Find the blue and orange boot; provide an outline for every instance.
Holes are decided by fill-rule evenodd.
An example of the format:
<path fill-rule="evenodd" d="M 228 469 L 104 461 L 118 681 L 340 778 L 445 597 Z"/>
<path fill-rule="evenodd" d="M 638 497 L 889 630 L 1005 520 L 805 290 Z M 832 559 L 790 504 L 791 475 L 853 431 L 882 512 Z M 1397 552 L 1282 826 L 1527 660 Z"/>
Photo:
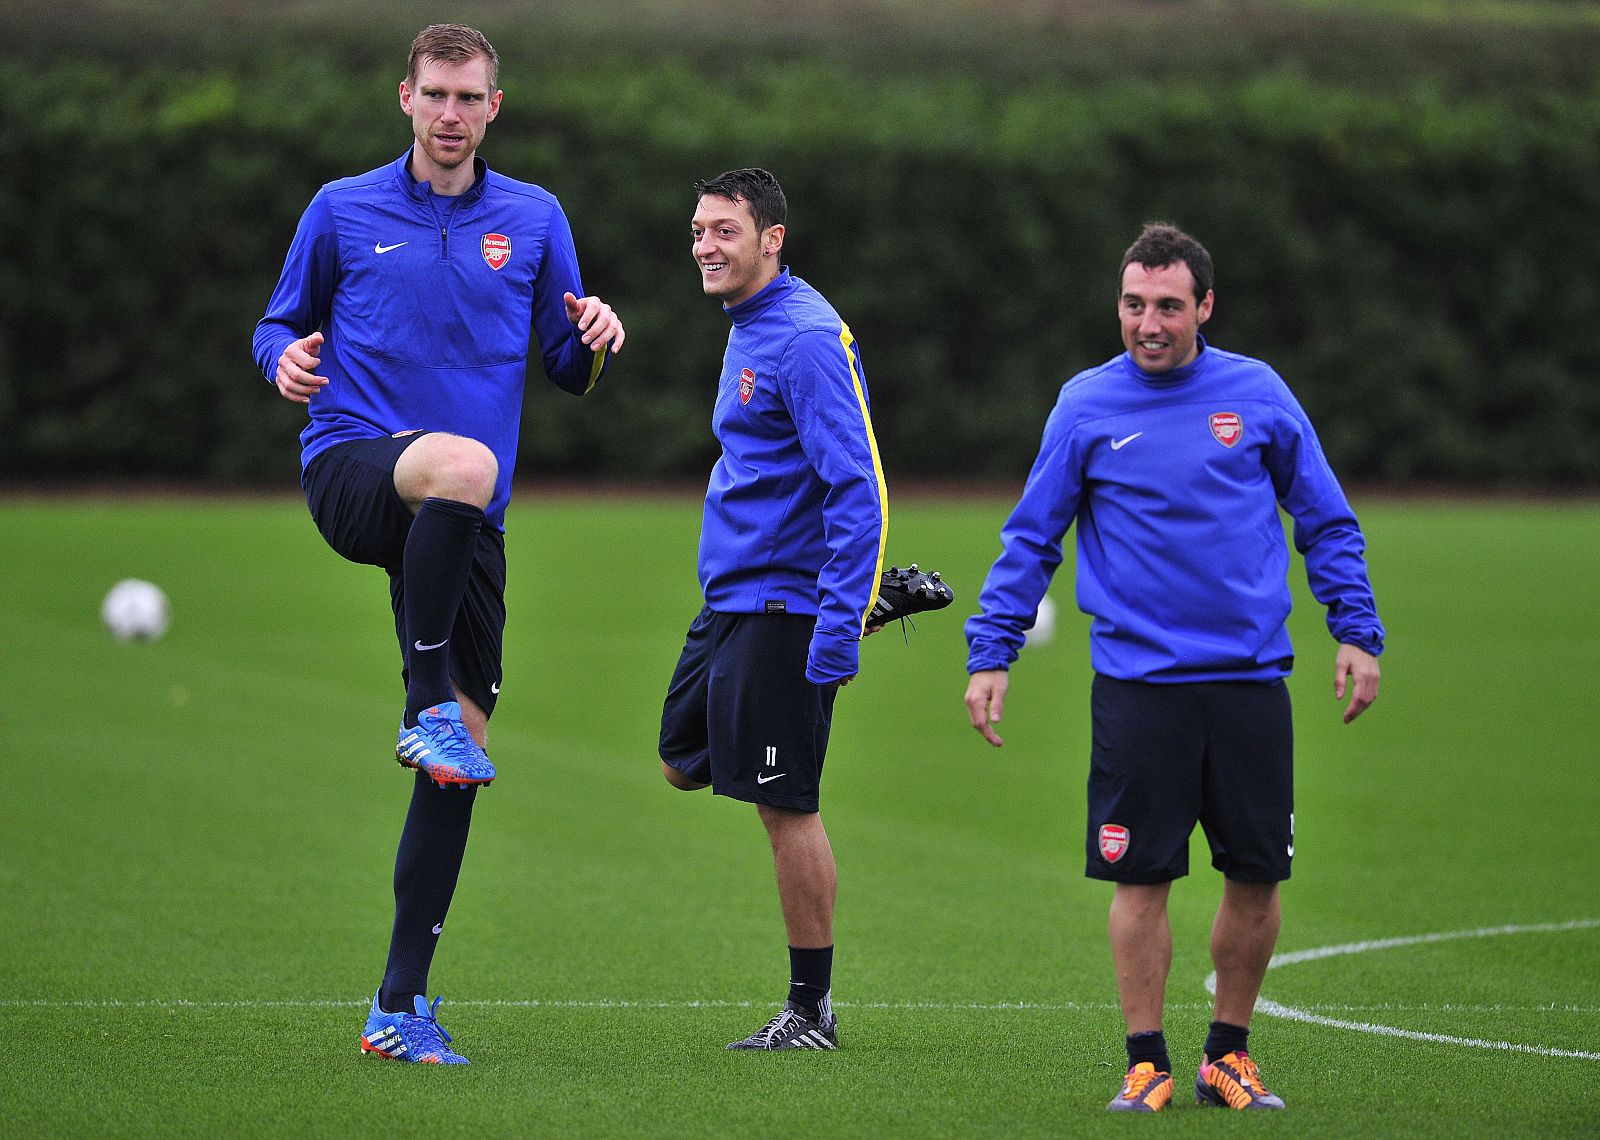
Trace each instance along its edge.
<path fill-rule="evenodd" d="M 389 1013 L 382 1009 L 375 994 L 366 1025 L 361 1038 L 362 1053 L 374 1053 L 382 1057 L 415 1063 L 468 1065 L 468 1060 L 447 1047 L 453 1037 L 438 1024 L 435 1014 L 441 999 L 435 998 L 431 1008 L 420 994 L 415 999 L 415 1014 Z"/>
<path fill-rule="evenodd" d="M 496 769 L 465 727 L 459 702 L 449 701 L 421 710 L 415 727 L 400 727 L 395 758 L 403 766 L 421 771 L 440 787 L 464 787 L 489 784 L 496 776 Z"/>
<path fill-rule="evenodd" d="M 1158 1112 L 1167 1106 L 1172 1099 L 1173 1085 L 1170 1072 L 1158 1071 L 1153 1062 L 1143 1061 L 1128 1069 L 1120 1095 L 1108 1103 L 1107 1109 L 1111 1111 L 1130 1112 Z"/>
<path fill-rule="evenodd" d="M 1282 1099 L 1266 1089 L 1261 1082 L 1257 1066 L 1246 1051 L 1235 1051 L 1211 1061 L 1203 1055 L 1195 1086 L 1197 1104 L 1227 1107 L 1238 1110 L 1259 1109 L 1283 1109 L 1285 1105 Z"/>

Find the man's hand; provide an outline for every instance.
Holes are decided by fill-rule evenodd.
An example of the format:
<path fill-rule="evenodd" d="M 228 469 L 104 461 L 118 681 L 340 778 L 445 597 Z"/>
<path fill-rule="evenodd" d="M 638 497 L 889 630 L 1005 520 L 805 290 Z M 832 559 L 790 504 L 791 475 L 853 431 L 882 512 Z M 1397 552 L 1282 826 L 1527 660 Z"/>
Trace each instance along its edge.
<path fill-rule="evenodd" d="M 1375 657 L 1352 645 L 1341 644 L 1336 657 L 1334 690 L 1336 698 L 1344 699 L 1348 680 L 1351 699 L 1343 714 L 1343 722 L 1348 724 L 1368 708 L 1378 697 L 1380 674 L 1378 662 Z"/>
<path fill-rule="evenodd" d="M 1002 747 L 1003 741 L 993 728 L 1002 718 L 1004 699 L 1010 681 L 1006 670 L 986 670 L 976 672 L 971 675 L 965 697 L 965 701 L 971 725 L 994 747 Z"/>
<path fill-rule="evenodd" d="M 278 360 L 274 382 L 283 397 L 294 402 L 305 404 L 328 383 L 326 378 L 315 374 L 314 370 L 320 366 L 320 349 L 324 342 L 323 334 L 319 330 L 287 346 Z"/>
<path fill-rule="evenodd" d="M 602 352 L 608 347 L 613 354 L 621 351 L 625 338 L 625 330 L 610 306 L 594 296 L 579 299 L 570 291 L 563 295 L 568 318 L 577 326 L 583 344 L 595 352 Z"/>

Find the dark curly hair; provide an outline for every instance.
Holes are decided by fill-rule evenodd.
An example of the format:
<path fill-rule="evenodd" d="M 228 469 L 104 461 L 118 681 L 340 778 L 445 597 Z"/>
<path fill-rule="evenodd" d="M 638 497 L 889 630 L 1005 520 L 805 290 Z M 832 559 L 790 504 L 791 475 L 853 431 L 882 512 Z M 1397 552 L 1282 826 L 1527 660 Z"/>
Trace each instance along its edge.
<path fill-rule="evenodd" d="M 1124 272 L 1129 265 L 1136 262 L 1151 269 L 1169 266 L 1182 262 L 1188 266 L 1193 278 L 1196 304 L 1201 303 L 1214 286 L 1214 271 L 1211 256 L 1199 241 L 1171 224 L 1162 222 L 1152 222 L 1145 225 L 1140 235 L 1124 254 L 1117 278 L 1117 289 L 1120 296 Z"/>
<path fill-rule="evenodd" d="M 720 174 L 713 178 L 693 183 L 697 197 L 712 195 L 748 203 L 758 232 L 763 233 L 772 226 L 786 223 L 787 201 L 779 182 L 771 173 L 759 168 L 741 168 Z"/>

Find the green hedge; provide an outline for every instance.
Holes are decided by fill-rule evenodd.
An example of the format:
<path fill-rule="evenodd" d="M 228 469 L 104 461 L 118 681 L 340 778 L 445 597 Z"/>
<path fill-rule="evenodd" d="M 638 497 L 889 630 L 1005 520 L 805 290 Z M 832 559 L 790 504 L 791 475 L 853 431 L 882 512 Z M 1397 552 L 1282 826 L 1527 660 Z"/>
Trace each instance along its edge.
<path fill-rule="evenodd" d="M 1045 414 L 1066 377 L 1119 351 L 1112 280 L 1120 253 L 1145 219 L 1170 218 L 1201 236 L 1219 263 L 1214 343 L 1273 361 L 1303 399 L 1347 480 L 1600 485 L 1600 406 L 1591 341 L 1600 301 L 1600 96 L 1595 88 L 1463 93 L 1428 81 L 1385 92 L 1309 78 L 1299 69 L 1076 86 L 1045 75 L 999 84 L 955 67 L 939 74 L 762 60 L 729 67 L 623 52 L 530 65 L 502 46 L 506 103 L 483 152 L 497 168 L 554 190 L 572 218 L 587 286 L 614 303 L 629 327 L 628 347 L 603 389 L 578 402 L 541 383 L 530 390 L 521 465 L 523 472 L 615 477 L 703 476 L 710 459 L 710 396 L 728 326 L 699 291 L 686 240 L 693 179 L 746 163 L 774 169 L 791 196 L 788 261 L 841 309 L 863 345 L 881 448 L 891 477 L 1019 478 L 1031 459 Z M 292 481 L 300 415 L 256 376 L 248 343 L 302 209 L 319 183 L 391 160 L 410 137 L 393 95 L 399 68 L 302 50 L 222 67 L 8 60 L 27 92 L 0 105 L 0 212 L 0 421 L 11 425 L 2 472 L 9 477 L 140 476 Z"/>

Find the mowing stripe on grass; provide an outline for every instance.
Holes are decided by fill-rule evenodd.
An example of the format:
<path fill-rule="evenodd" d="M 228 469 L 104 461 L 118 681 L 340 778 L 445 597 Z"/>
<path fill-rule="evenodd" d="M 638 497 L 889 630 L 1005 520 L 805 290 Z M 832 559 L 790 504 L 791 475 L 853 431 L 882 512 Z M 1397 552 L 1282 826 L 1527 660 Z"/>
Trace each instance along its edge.
<path fill-rule="evenodd" d="M 265 1009 L 368 1008 L 372 1000 L 322 999 L 277 1000 L 270 999 L 198 1000 L 177 998 L 123 999 L 0 999 L 0 1008 L 99 1009 L 142 1008 L 203 1009 Z M 444 1003 L 451 1007 L 550 1009 L 763 1009 L 774 1004 L 772 1000 L 697 999 L 693 1000 L 561 999 L 449 999 Z M 1043 1002 L 1014 1001 L 996 1002 L 836 1002 L 831 1003 L 834 1008 L 871 1010 L 962 1011 L 1106 1012 L 1121 1009 L 1117 1003 Z M 1168 1005 L 1175 1009 L 1210 1009 L 1209 1003 L 1194 1002 Z"/>
<path fill-rule="evenodd" d="M 142 999 L 0 999 L 0 1008 L 99 1009 L 131 1008 L 216 1009 L 264 1009 L 367 1008 L 371 999 L 320 999 L 276 1000 L 272 999 L 202 1000 L 174 998 Z M 1589 1015 L 1600 1013 L 1600 1007 L 1556 1002 L 1525 1005 L 1498 1003 L 1340 1003 L 1324 1002 L 1295 1007 L 1300 1010 L 1343 1013 L 1370 1012 L 1570 1013 Z M 450 1006 L 523 1008 L 626 1009 L 762 1008 L 773 1003 L 751 1000 L 716 1000 L 647 1001 L 619 999 L 451 999 Z M 980 1003 L 899 1002 L 839 1002 L 832 1003 L 835 1008 L 855 1009 L 941 1011 L 971 1010 L 975 1011 L 1102 1012 L 1120 1009 L 1116 1003 L 1080 1003 L 1008 1002 Z M 1199 1002 L 1165 1003 L 1167 1010 L 1210 1010 L 1212 1004 Z"/>
<path fill-rule="evenodd" d="M 1575 919 L 1567 922 L 1496 926 L 1348 943 L 1274 955 L 1267 966 L 1269 970 L 1283 965 L 1379 950 L 1465 939 L 1474 939 L 1517 934 L 1565 932 L 1600 928 L 1600 919 Z M 1470 1047 L 1575 1059 L 1600 1060 L 1600 1053 L 1463 1037 L 1403 1029 L 1392 1026 L 1327 1017 L 1302 1008 L 1290 1007 L 1263 997 L 1258 999 L 1256 1011 L 1270 1016 L 1377 1035 Z M 1216 975 L 1214 971 L 1204 980 L 1207 991 L 1214 995 L 1216 991 Z"/>

